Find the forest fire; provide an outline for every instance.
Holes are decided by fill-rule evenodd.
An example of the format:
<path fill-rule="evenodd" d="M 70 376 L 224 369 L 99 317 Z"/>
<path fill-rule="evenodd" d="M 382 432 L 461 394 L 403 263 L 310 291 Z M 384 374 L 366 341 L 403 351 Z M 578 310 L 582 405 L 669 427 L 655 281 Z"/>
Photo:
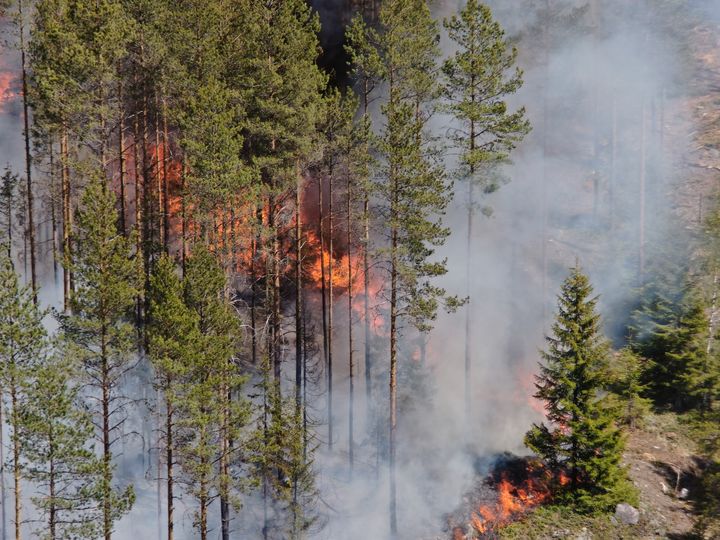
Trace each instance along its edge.
<path fill-rule="evenodd" d="M 12 72 L 6 71 L 0 71 L 0 111 L 4 111 L 6 107 L 18 94 L 16 87 L 16 77 Z"/>
<path fill-rule="evenodd" d="M 556 477 L 537 459 L 502 456 L 497 459 L 490 473 L 477 484 L 467 498 L 471 506 L 456 513 L 449 518 L 451 535 L 452 540 L 468 540 L 472 538 L 493 538 L 498 530 L 514 522 L 538 506 L 548 502 L 552 499 L 551 486 L 556 485 L 565 486 L 570 480 L 563 472 Z M 467 527 L 460 525 L 459 520 L 466 520 L 469 511 L 470 517 Z"/>

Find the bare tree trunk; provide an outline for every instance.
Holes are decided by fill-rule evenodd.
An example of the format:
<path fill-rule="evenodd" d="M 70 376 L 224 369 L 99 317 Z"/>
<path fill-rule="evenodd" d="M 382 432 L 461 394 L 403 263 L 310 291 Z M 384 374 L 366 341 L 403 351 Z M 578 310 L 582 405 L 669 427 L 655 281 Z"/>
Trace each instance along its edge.
<path fill-rule="evenodd" d="M 4 428 L 3 409 L 4 401 L 2 389 L 0 389 L 0 519 L 2 520 L 1 527 L 1 536 L 2 540 L 7 540 L 7 535 L 6 531 L 7 517 L 6 515 L 7 501 L 5 479 L 5 467 L 4 444 Z"/>
<path fill-rule="evenodd" d="M 333 317 L 333 306 L 334 300 L 333 287 L 334 283 L 333 276 L 333 263 L 334 259 L 333 246 L 333 173 L 332 170 L 329 176 L 329 186 L 328 201 L 329 205 L 328 218 L 328 241 L 329 245 L 328 250 L 328 286 L 328 327 L 327 331 L 328 351 L 328 371 L 327 375 L 328 379 L 328 447 L 332 451 L 333 443 L 333 429 L 334 425 L 333 416 Z"/>
<path fill-rule="evenodd" d="M 110 379 L 109 367 L 106 348 L 106 333 L 103 327 L 101 346 L 101 388 L 102 396 L 101 400 L 102 412 L 102 433 L 103 455 L 103 485 L 102 489 L 103 509 L 103 533 L 105 540 L 111 540 L 112 534 L 112 506 L 111 502 L 112 476 L 111 470 L 112 464 L 111 446 L 110 409 Z"/>
<path fill-rule="evenodd" d="M 397 536 L 397 497 L 396 474 L 396 439 L 397 417 L 397 298 L 398 277 L 397 272 L 397 255 L 398 241 L 396 229 L 393 225 L 391 245 L 391 288 L 390 311 L 390 381 L 389 386 L 390 408 L 389 453 L 390 499 L 390 530 L 392 539 Z"/>
<path fill-rule="evenodd" d="M 37 282 L 35 234 L 34 218 L 33 214 L 34 208 L 33 191 L 31 174 L 32 166 L 32 160 L 30 138 L 28 92 L 25 35 L 25 25 L 23 9 L 23 0 L 18 0 L 19 32 L 21 58 L 22 80 L 23 108 L 24 134 L 25 149 L 27 213 L 27 223 L 28 227 L 27 232 L 29 239 L 30 246 L 29 253 L 30 257 L 31 281 L 33 292 L 33 301 L 37 306 L 37 294 L 38 286 Z"/>
<path fill-rule="evenodd" d="M 302 304 L 302 272 L 303 268 L 302 257 L 302 225 L 301 221 L 302 195 L 302 178 L 299 161 L 296 165 L 297 186 L 296 184 L 295 235 L 296 258 L 295 285 L 296 291 L 295 314 L 295 330 L 296 338 L 295 343 L 296 347 L 295 370 L 295 388 L 296 412 L 299 416 L 302 405 L 302 367 L 303 345 Z"/>
<path fill-rule="evenodd" d="M 69 301 L 73 288 L 73 282 L 72 271 L 68 264 L 72 257 L 72 224 L 71 191 L 69 172 L 69 164 L 68 131 L 67 126 L 63 124 L 61 136 L 61 185 L 63 205 L 63 258 L 65 262 L 63 272 L 64 310 L 69 311 Z"/>
<path fill-rule="evenodd" d="M 348 174 L 347 183 L 347 192 L 346 207 L 347 217 L 346 226 L 348 286 L 348 355 L 349 377 L 348 416 L 348 451 L 350 471 L 350 476 L 352 477 L 354 465 L 354 369 L 353 332 L 353 283 L 352 260 L 352 191 L 351 176 Z"/>
<path fill-rule="evenodd" d="M 145 240 L 143 224 L 144 218 L 143 206 L 144 192 L 144 187 L 141 180 L 142 176 L 139 146 L 141 143 L 141 135 L 139 123 L 139 116 L 136 111 L 133 121 L 133 136 L 134 180 L 135 202 L 134 208 L 135 218 L 135 229 L 136 253 L 138 257 L 143 257 Z M 140 327 L 143 317 L 143 302 L 142 293 L 140 292 L 137 297 L 136 316 L 138 327 L 138 332 L 140 332 Z M 136 87 L 138 84 L 137 75 L 135 81 Z"/>
<path fill-rule="evenodd" d="M 14 520 L 15 540 L 21 540 L 21 515 L 22 505 L 20 457 L 20 437 L 18 432 L 19 418 L 19 407 L 17 391 L 18 391 L 17 384 L 13 375 L 10 386 L 11 404 L 11 409 L 13 432 L 12 438 L 13 444 L 13 465 L 14 487 Z"/>
<path fill-rule="evenodd" d="M 645 236 L 646 184 L 647 155 L 646 130 L 646 113 L 647 105 L 643 97 L 641 128 L 641 135 L 639 191 L 639 254 L 638 281 L 641 286 L 644 282 L 645 264 Z"/>
<path fill-rule="evenodd" d="M 118 82 L 118 88 L 119 110 L 118 137 L 118 158 L 119 176 L 120 198 L 120 218 L 119 223 L 121 232 L 125 237 L 127 234 L 126 207 L 125 164 L 125 114 L 123 104 L 123 91 L 122 82 Z"/>
<path fill-rule="evenodd" d="M 167 540 L 174 540 L 174 463 L 173 446 L 174 442 L 173 437 L 173 408 L 172 403 L 168 400 L 166 395 L 166 466 L 167 504 Z"/>
<path fill-rule="evenodd" d="M 618 133 L 617 97 L 613 91 L 612 104 L 611 157 L 609 187 L 609 198 L 610 230 L 613 231 L 615 227 L 615 186 L 617 173 Z"/>
<path fill-rule="evenodd" d="M 58 271 L 57 226 L 57 214 L 56 203 L 57 189 L 55 183 L 55 174 L 54 151 L 53 143 L 50 141 L 50 154 L 50 199 L 51 221 L 51 244 L 53 263 L 53 268 L 54 282 L 57 286 L 58 278 Z"/>

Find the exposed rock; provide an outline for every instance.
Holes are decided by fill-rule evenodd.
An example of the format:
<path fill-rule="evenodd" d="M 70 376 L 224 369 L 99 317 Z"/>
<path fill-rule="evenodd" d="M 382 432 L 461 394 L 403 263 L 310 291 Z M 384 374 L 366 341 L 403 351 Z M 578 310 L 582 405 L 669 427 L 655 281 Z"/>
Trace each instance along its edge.
<path fill-rule="evenodd" d="M 630 505 L 626 503 L 621 503 L 616 506 L 615 516 L 620 522 L 626 525 L 635 525 L 639 522 L 640 514 L 639 510 Z"/>

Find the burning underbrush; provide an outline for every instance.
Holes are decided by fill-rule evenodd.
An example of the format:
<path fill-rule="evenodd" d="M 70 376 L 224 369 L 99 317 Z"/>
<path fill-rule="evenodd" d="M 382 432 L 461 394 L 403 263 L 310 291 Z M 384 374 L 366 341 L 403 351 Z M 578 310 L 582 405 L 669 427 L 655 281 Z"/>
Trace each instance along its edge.
<path fill-rule="evenodd" d="M 499 530 L 522 517 L 536 507 L 551 500 L 551 485 L 564 485 L 569 480 L 563 475 L 556 479 L 541 462 L 535 458 L 519 457 L 507 454 L 494 459 L 487 475 L 480 477 L 473 487 L 465 494 L 460 508 L 447 517 L 448 530 L 452 540 L 489 539 L 497 538 Z"/>

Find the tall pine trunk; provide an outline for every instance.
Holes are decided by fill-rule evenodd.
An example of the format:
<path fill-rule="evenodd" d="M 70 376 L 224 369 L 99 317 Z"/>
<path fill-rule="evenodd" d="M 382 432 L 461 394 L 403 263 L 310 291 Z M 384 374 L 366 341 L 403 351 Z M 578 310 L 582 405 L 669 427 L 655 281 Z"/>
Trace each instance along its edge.
<path fill-rule="evenodd" d="M 295 390 L 296 414 L 300 414 L 302 403 L 302 367 L 303 345 L 302 304 L 302 272 L 303 268 L 302 259 L 302 225 L 301 221 L 302 195 L 302 178 L 299 161 L 296 165 L 296 175 L 297 177 L 295 209 L 295 244 L 296 252 L 295 285 L 296 291 L 295 314 L 295 332 L 296 336 L 295 349 Z"/>
<path fill-rule="evenodd" d="M 334 261 L 333 244 L 333 178 L 334 170 L 329 173 L 328 212 L 328 262 L 328 327 L 327 331 L 328 351 L 328 416 L 328 446 L 331 450 L 333 446 L 333 429 L 334 425 L 333 416 L 333 308 L 333 287 L 334 283 L 333 276 L 333 259 Z"/>
<path fill-rule="evenodd" d="M 125 113 L 123 105 L 123 91 L 122 82 L 118 82 L 118 89 L 119 110 L 118 119 L 118 158 L 120 198 L 119 221 L 119 227 L 122 234 L 127 235 L 126 201 L 125 170 Z"/>
<path fill-rule="evenodd" d="M 107 355 L 107 334 L 106 329 L 103 325 L 101 337 L 101 383 L 102 429 L 103 461 L 103 476 L 102 495 L 103 517 L 103 535 L 105 540 L 111 540 L 112 534 L 112 499 L 111 444 L 110 409 L 110 372 L 109 363 Z"/>
<path fill-rule="evenodd" d="M 347 182 L 346 210 L 347 216 L 346 227 L 348 286 L 348 357 L 349 379 L 348 412 L 348 452 L 350 471 L 350 476 L 352 476 L 354 465 L 354 376 L 353 325 L 353 284 L 352 261 L 352 187 L 350 174 L 348 175 Z"/>
<path fill-rule="evenodd" d="M 21 527 L 22 521 L 21 517 L 22 507 L 21 475 L 20 452 L 20 436 L 18 432 L 19 424 L 19 412 L 18 385 L 14 375 L 11 378 L 10 389 L 12 426 L 13 434 L 12 438 L 13 446 L 13 467 L 14 489 L 14 524 L 15 540 L 21 540 Z M 14 369 L 14 365 L 11 365 L 11 369 Z"/>
<path fill-rule="evenodd" d="M 64 123 L 62 127 L 60 146 L 61 160 L 61 183 L 62 201 L 63 227 L 63 258 L 65 262 L 63 266 L 63 293 L 64 310 L 68 312 L 70 296 L 73 288 L 72 270 L 69 265 L 72 257 L 72 216 L 69 169 L 69 154 L 68 127 Z"/>
<path fill-rule="evenodd" d="M 27 233 L 29 240 L 29 249 L 31 276 L 31 281 L 33 292 L 33 301 L 37 306 L 37 293 L 38 287 L 37 280 L 36 257 L 36 244 L 34 218 L 34 202 L 31 172 L 32 168 L 32 162 L 29 121 L 29 111 L 25 35 L 25 26 L 23 10 L 23 0 L 18 0 L 19 30 L 21 59 L 23 106 L 24 138 L 25 150 L 27 213 Z"/>
<path fill-rule="evenodd" d="M 167 540 L 174 540 L 174 463 L 173 446 L 174 442 L 173 435 L 173 408 L 172 403 L 168 400 L 166 394 L 166 469 L 167 509 Z"/>

